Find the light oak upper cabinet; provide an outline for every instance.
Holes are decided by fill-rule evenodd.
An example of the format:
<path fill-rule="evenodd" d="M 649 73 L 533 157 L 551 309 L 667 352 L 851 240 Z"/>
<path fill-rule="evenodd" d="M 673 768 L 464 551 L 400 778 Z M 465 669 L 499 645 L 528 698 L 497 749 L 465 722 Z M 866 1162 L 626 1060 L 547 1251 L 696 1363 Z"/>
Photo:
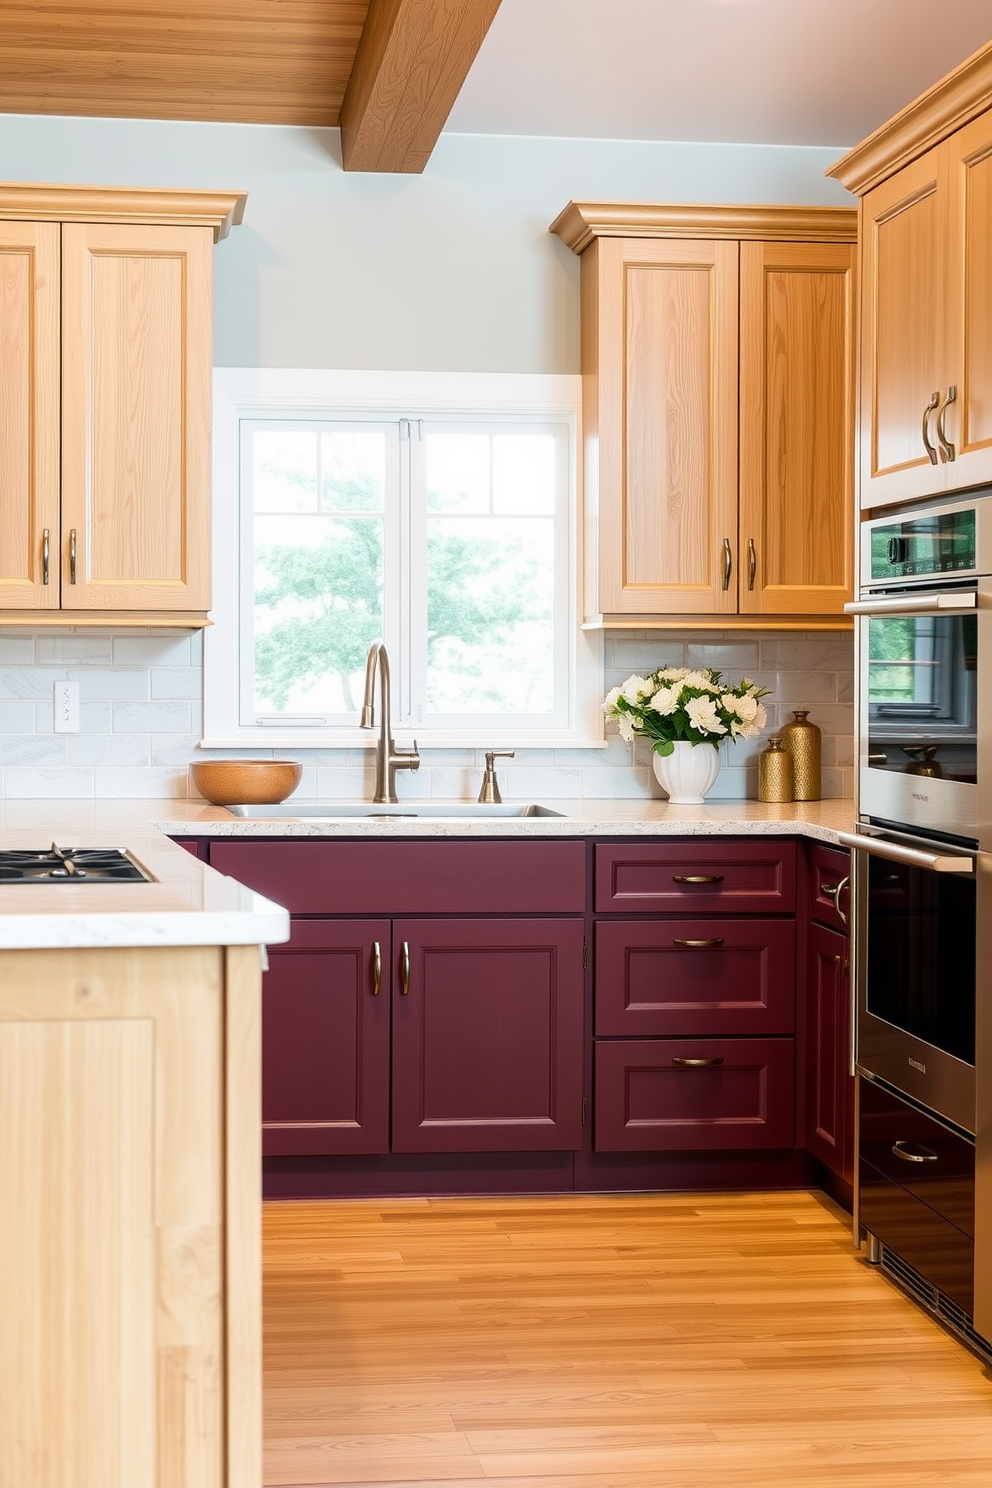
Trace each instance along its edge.
<path fill-rule="evenodd" d="M 790 626 L 847 626 L 842 607 L 852 590 L 855 212 L 822 209 L 622 207 L 571 203 L 551 227 L 582 259 L 582 352 L 586 534 L 585 623 L 626 626 L 709 622 Z"/>
<path fill-rule="evenodd" d="M 992 481 L 992 111 L 992 44 L 933 87 L 836 164 L 829 173 L 861 197 L 861 401 L 859 421 L 861 507 L 872 508 Z"/>
<path fill-rule="evenodd" d="M 0 186 L 0 432 L 6 453 L 0 473 L 0 606 L 6 623 L 110 623 L 140 617 L 142 623 L 204 624 L 210 603 L 212 300 L 212 246 L 242 215 L 245 197 L 238 194 Z"/>

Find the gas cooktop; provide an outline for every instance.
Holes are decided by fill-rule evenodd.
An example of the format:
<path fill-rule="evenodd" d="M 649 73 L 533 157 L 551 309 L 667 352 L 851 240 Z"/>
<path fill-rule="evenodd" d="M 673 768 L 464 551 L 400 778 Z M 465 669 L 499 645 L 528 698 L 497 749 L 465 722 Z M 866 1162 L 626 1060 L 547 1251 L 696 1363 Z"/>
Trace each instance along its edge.
<path fill-rule="evenodd" d="M 0 850 L 0 884 L 17 883 L 119 882 L 150 882 L 150 877 L 123 850 L 114 848 L 61 848 L 54 842 L 49 849 L 25 850 Z"/>

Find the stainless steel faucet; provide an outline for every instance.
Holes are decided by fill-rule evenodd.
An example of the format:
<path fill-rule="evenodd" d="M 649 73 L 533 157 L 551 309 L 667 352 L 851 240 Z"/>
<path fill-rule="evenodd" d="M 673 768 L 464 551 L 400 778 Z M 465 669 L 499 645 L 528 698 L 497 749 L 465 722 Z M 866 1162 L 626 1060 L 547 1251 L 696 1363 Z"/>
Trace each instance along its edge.
<path fill-rule="evenodd" d="M 392 735 L 389 661 L 385 645 L 382 641 L 375 641 L 369 649 L 366 667 L 365 691 L 360 723 L 361 728 L 371 729 L 375 726 L 374 707 L 374 695 L 376 672 L 378 668 L 380 687 L 380 708 L 379 737 L 376 747 L 376 774 L 373 801 L 377 803 L 396 803 L 398 799 L 395 792 L 395 774 L 398 769 L 419 770 L 420 758 L 415 739 L 412 751 L 396 749 Z"/>

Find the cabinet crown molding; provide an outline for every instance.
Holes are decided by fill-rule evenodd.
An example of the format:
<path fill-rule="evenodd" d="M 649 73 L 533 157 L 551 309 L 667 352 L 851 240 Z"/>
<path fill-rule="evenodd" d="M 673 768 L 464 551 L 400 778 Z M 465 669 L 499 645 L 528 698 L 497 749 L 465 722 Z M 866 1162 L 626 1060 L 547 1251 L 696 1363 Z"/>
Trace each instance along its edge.
<path fill-rule="evenodd" d="M 215 243 L 227 236 L 231 228 L 242 223 L 247 197 L 246 192 L 178 190 L 154 188 L 118 188 L 40 184 L 0 183 L 0 220 L 17 220 L 104 223 L 149 223 L 182 226 L 211 226 Z"/>
<path fill-rule="evenodd" d="M 549 228 L 574 252 L 579 255 L 598 237 L 671 237 L 853 243 L 857 238 L 857 214 L 854 208 L 804 207 L 773 205 L 685 205 L 630 203 L 610 204 L 571 201 Z"/>
<path fill-rule="evenodd" d="M 968 57 L 962 64 L 905 107 L 825 171 L 853 193 L 862 196 L 992 106 L 992 46 L 991 42 Z"/>

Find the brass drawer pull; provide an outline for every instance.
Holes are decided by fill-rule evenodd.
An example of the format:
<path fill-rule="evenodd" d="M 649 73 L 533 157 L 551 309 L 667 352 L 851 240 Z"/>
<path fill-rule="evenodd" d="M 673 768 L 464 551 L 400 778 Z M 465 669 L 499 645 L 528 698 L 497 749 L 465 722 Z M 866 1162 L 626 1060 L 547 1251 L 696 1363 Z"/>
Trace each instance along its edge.
<path fill-rule="evenodd" d="M 673 1056 L 672 1061 L 673 1065 L 691 1068 L 703 1068 L 719 1066 L 723 1064 L 725 1059 L 721 1056 L 699 1057 Z"/>
<path fill-rule="evenodd" d="M 721 883 L 725 880 L 723 875 L 718 874 L 716 875 L 672 875 L 672 882 L 683 884 L 714 884 Z"/>
<path fill-rule="evenodd" d="M 716 937 L 705 939 L 696 939 L 673 937 L 673 944 L 678 946 L 692 948 L 714 948 L 724 945 L 724 937 Z"/>
<path fill-rule="evenodd" d="M 757 564 L 756 549 L 755 543 L 753 537 L 748 539 L 748 590 L 753 591 L 755 585 Z"/>
<path fill-rule="evenodd" d="M 43 562 L 43 585 L 47 586 L 50 582 L 50 529 L 46 527 L 43 531 L 42 562 Z"/>
<path fill-rule="evenodd" d="M 848 875 L 835 884 L 820 883 L 820 891 L 822 895 L 832 900 L 835 911 L 844 924 L 848 924 L 848 918 L 841 909 L 839 902 L 840 895 L 849 884 L 850 880 Z"/>
<path fill-rule="evenodd" d="M 937 418 L 937 434 L 940 445 L 940 456 L 942 460 L 953 463 L 956 457 L 955 446 L 947 439 L 945 429 L 945 419 L 947 408 L 957 400 L 957 385 L 951 385 L 946 398 L 940 407 Z"/>
<path fill-rule="evenodd" d="M 919 1149 L 916 1153 L 905 1150 L 906 1143 L 902 1140 L 898 1140 L 892 1145 L 892 1154 L 906 1162 L 917 1164 L 933 1163 L 938 1161 L 938 1155 L 921 1143 L 913 1144 Z"/>
<path fill-rule="evenodd" d="M 724 567 L 721 587 L 725 591 L 729 590 L 733 567 L 733 557 L 732 550 L 729 538 L 725 537 L 723 540 L 723 555 Z M 936 456 L 934 456 L 934 463 L 936 463 Z"/>
<path fill-rule="evenodd" d="M 930 441 L 928 427 L 930 416 L 940 403 L 939 391 L 934 391 L 925 407 L 922 418 L 922 441 L 931 464 L 935 466 L 939 463 L 936 449 Z"/>
<path fill-rule="evenodd" d="M 70 529 L 70 584 L 75 585 L 77 581 L 77 533 L 75 528 Z"/>
<path fill-rule="evenodd" d="M 400 991 L 402 996 L 409 996 L 410 984 L 410 949 L 408 941 L 403 941 L 401 945 L 400 980 Z"/>
<path fill-rule="evenodd" d="M 381 988 L 381 975 L 382 969 L 381 946 L 379 941 L 373 942 L 373 995 L 379 996 Z"/>

